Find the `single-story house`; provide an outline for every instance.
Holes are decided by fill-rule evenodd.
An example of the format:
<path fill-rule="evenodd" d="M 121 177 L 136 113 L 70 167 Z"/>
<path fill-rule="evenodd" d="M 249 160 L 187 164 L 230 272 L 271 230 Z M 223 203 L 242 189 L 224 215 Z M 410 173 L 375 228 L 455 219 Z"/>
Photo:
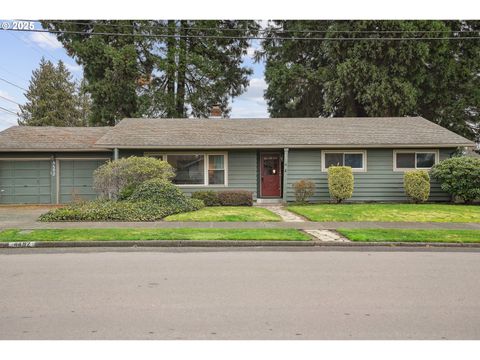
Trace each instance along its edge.
<path fill-rule="evenodd" d="M 77 197 L 90 200 L 96 196 L 92 186 L 92 172 L 105 161 L 130 156 L 155 156 L 168 162 L 177 170 L 174 182 L 187 193 L 207 189 L 216 190 L 239 189 L 252 191 L 257 201 L 294 201 L 293 184 L 302 178 L 315 181 L 316 189 L 312 201 L 325 201 L 329 199 L 327 180 L 327 168 L 332 165 L 351 166 L 354 172 L 355 188 L 352 201 L 406 201 L 403 185 L 403 171 L 411 169 L 428 169 L 441 160 L 450 157 L 458 147 L 473 147 L 474 143 L 421 117 L 386 117 L 382 118 L 293 118 L 245 119 L 125 119 L 113 127 L 90 127 L 80 128 L 15 126 L 0 132 L 0 203 L 66 203 Z M 433 181 L 429 201 L 447 201 L 450 197 L 440 189 L 439 184 Z"/>

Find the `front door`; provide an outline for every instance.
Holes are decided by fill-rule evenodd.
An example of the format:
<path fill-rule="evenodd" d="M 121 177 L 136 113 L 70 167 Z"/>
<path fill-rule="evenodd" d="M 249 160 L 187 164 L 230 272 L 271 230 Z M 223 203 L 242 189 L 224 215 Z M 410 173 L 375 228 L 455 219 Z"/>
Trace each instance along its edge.
<path fill-rule="evenodd" d="M 267 154 L 261 154 L 261 161 L 260 165 L 261 177 L 261 197 L 281 197 L 281 159 L 280 154 L 272 153 Z"/>

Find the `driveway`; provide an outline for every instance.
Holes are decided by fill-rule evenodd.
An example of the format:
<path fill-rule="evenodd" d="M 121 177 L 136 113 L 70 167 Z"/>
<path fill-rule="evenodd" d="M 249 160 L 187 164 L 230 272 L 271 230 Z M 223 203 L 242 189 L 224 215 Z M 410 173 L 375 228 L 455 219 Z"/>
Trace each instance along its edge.
<path fill-rule="evenodd" d="M 11 228 L 30 228 L 33 226 L 35 226 L 36 220 L 41 214 L 57 206 L 49 205 L 28 205 L 20 206 L 0 205 L 0 229 Z"/>
<path fill-rule="evenodd" d="M 480 339 L 480 264 L 478 252 L 295 251 L 214 251 L 131 249 L 124 251 L 97 249 L 62 250 L 17 249 L 0 252 L 0 285 L 0 339 Z"/>

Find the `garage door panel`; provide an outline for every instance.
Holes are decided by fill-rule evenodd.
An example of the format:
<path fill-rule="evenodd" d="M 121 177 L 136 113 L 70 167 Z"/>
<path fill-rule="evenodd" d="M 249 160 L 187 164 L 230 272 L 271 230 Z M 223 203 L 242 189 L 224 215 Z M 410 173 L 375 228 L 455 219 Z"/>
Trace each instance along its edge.
<path fill-rule="evenodd" d="M 50 172 L 51 162 L 48 160 L 30 160 L 26 161 L 18 160 L 10 160 L 8 161 L 0 161 L 0 190 L 3 190 L 0 194 L 0 203 L 42 203 L 51 203 L 52 198 L 51 189 L 51 177 Z"/>
<path fill-rule="evenodd" d="M 101 165 L 108 160 L 60 160 L 60 182 L 59 199 L 60 203 L 67 203 L 73 201 L 74 195 L 84 200 L 90 200 L 95 199 L 97 195 L 93 188 L 93 172 Z"/>

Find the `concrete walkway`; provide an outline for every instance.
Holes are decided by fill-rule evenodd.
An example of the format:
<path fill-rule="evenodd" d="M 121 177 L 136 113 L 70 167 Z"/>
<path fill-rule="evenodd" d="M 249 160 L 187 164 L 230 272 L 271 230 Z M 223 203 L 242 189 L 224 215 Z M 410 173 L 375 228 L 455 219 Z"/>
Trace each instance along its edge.
<path fill-rule="evenodd" d="M 283 206 L 279 205 L 258 205 L 255 207 L 261 207 L 266 209 L 280 216 L 284 222 L 303 222 L 306 220 L 305 219 L 294 213 L 288 210 Z"/>

